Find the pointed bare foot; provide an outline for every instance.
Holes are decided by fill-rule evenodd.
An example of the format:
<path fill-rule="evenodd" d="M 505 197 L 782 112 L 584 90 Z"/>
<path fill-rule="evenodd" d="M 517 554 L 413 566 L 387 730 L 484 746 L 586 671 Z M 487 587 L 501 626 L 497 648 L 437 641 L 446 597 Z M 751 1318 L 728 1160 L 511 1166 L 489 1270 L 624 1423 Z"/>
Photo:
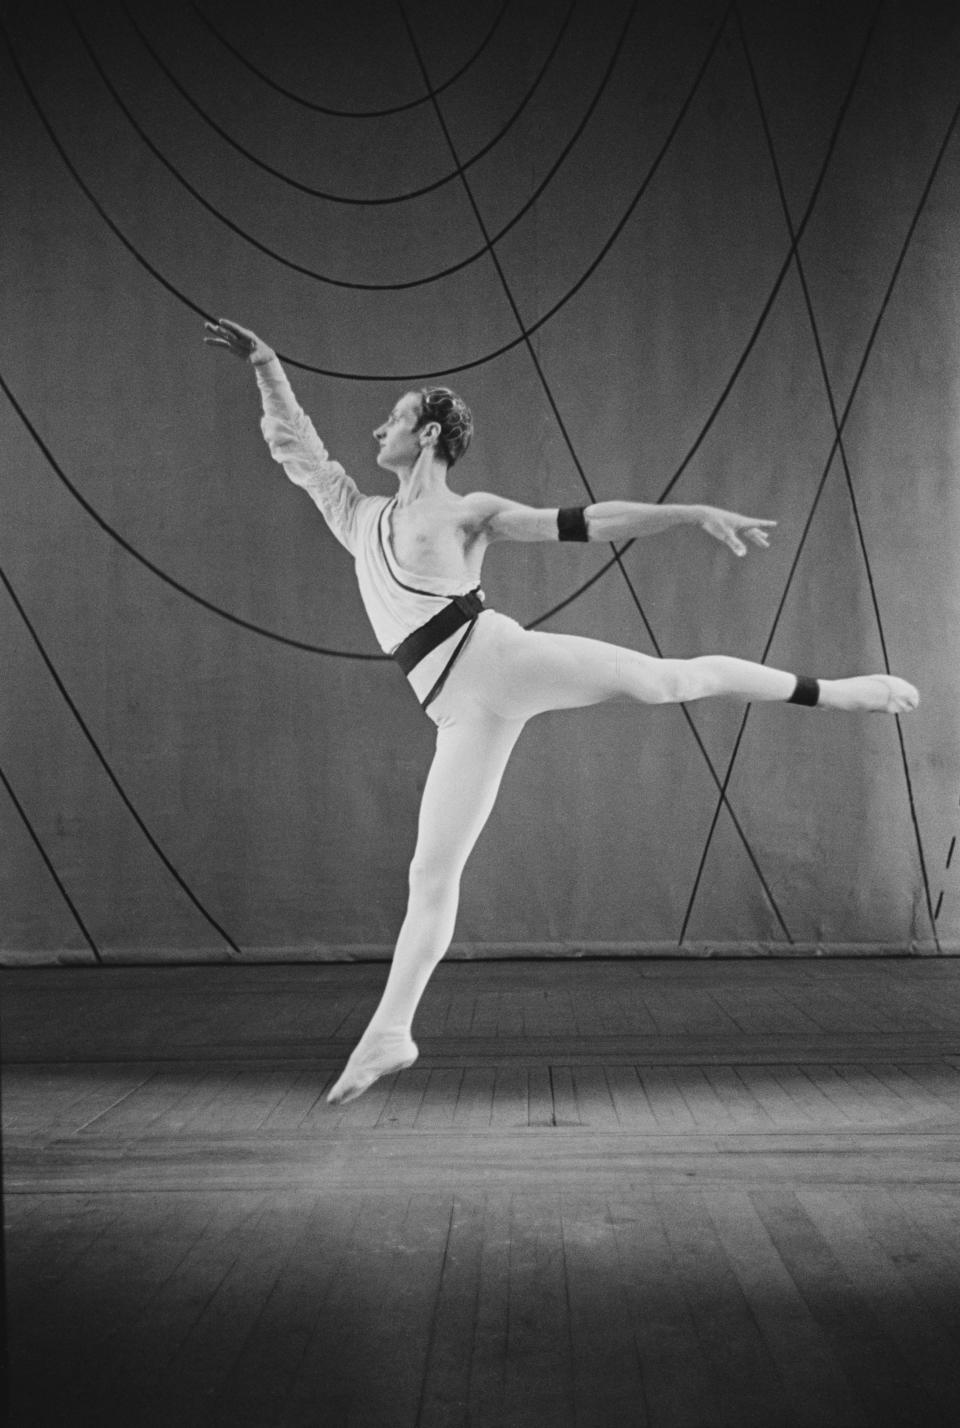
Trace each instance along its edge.
<path fill-rule="evenodd" d="M 919 704 L 919 694 L 915 687 L 904 680 L 886 673 L 835 680 L 820 680 L 819 707 L 850 711 L 882 712 L 900 714 L 915 710 Z"/>
<path fill-rule="evenodd" d="M 326 1096 L 329 1104 L 344 1104 L 358 1097 L 383 1076 L 413 1065 L 418 1056 L 418 1048 L 407 1031 L 389 1031 L 364 1035 L 351 1056 L 344 1071 Z"/>

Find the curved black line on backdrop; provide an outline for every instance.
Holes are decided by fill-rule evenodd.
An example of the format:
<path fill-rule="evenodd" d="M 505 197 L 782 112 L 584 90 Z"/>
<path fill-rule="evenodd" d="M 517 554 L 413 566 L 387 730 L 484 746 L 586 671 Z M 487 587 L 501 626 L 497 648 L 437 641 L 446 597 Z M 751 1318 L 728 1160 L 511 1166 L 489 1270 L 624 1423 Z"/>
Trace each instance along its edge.
<path fill-rule="evenodd" d="M 141 553 L 114 530 L 69 480 L 26 416 L 1 375 L 0 384 L 60 480 L 94 520 L 135 558 L 167 584 L 214 613 L 220 614 L 229 621 L 273 640 L 315 653 L 336 657 L 371 660 L 388 660 L 388 656 L 337 650 L 293 639 L 241 618 L 207 600 L 170 576 Z M 13 61 L 44 126 L 69 170 L 106 223 L 136 259 L 174 295 L 202 316 L 208 315 L 166 281 L 133 247 L 108 216 L 73 167 L 25 81 L 16 56 L 10 47 Z M 633 542 L 629 541 L 618 551 L 614 546 L 615 556 L 571 595 L 527 626 L 533 628 L 544 623 L 592 586 Z M 722 32 L 721 26 L 688 95 L 686 105 L 677 118 L 656 161 L 657 165 L 665 153 L 697 90 Z M 730 390 L 759 332 L 758 327 L 708 421 L 709 427 Z M 663 500 L 671 487 L 679 478 L 706 433 L 705 428 L 670 484 L 659 499 Z M 776 287 L 768 300 L 761 318 L 761 325 L 776 296 Z M 654 166 L 644 183 L 649 183 L 655 171 Z M 637 194 L 634 206 L 642 194 Z M 522 336 L 512 346 L 520 344 Z"/>
<path fill-rule="evenodd" d="M 241 950 L 229 935 L 205 908 L 162 849 L 133 804 L 99 746 L 64 684 L 4 570 L 0 566 L 0 578 L 29 633 L 60 693 L 117 793 L 152 848 L 182 891 L 207 922 L 220 936 L 236 956 L 241 956 Z"/>
<path fill-rule="evenodd" d="M 478 203 L 460 163 L 455 145 L 438 99 L 431 89 L 436 117 L 459 173 L 478 226 L 486 244 L 504 292 L 520 330 L 524 332 L 524 322 L 510 285 L 494 248 Z M 595 500 L 594 492 L 562 416 L 546 374 L 529 337 L 524 338 L 528 354 L 574 466 L 591 501 Z M 721 797 L 770 907 L 789 943 L 794 940 L 740 821 L 725 794 L 721 791 Z M 662 650 L 630 575 L 613 544 L 613 556 L 656 654 L 661 657 Z M 721 790 L 721 781 L 694 719 L 684 704 L 679 708 L 717 788 Z M 430 81 L 423 55 L 402 0 L 397 0 L 408 36 L 426 85 L 430 88 Z M 715 33 L 716 44 L 726 28 L 732 8 L 731 0 Z M 638 7 L 635 0 L 630 14 Z"/>
<path fill-rule="evenodd" d="M 0 767 L 0 779 L 29 836 L 34 844 L 61 896 L 81 933 L 91 950 L 95 961 L 102 965 L 103 959 L 94 938 L 86 926 L 79 911 L 70 896 L 30 819 L 14 790 L 2 767 Z"/>
<path fill-rule="evenodd" d="M 430 96 L 425 95 L 399 105 L 375 110 L 341 110 L 313 102 L 281 86 L 252 64 L 250 60 L 219 31 L 197 4 L 191 4 L 192 8 L 202 23 L 221 45 L 245 67 L 266 85 L 284 97 L 308 109 L 331 117 L 353 119 L 381 118 L 409 111 L 429 102 Z M 492 39 L 508 7 L 510 0 L 504 0 L 487 33 L 474 53 L 453 75 L 443 82 L 442 89 L 448 89 L 469 70 Z"/>
<path fill-rule="evenodd" d="M 238 626 L 277 642 L 312 653 L 361 661 L 389 661 L 390 657 L 382 654 L 370 654 L 336 649 L 298 640 L 271 630 L 252 621 L 248 621 L 202 596 L 173 577 L 144 555 L 114 528 L 104 518 L 68 477 L 28 417 L 0 371 L 0 387 L 25 426 L 56 476 L 92 520 L 129 555 L 164 583 L 212 613 Z"/>
<path fill-rule="evenodd" d="M 138 136 L 171 175 L 205 210 L 242 240 L 279 264 L 324 285 L 355 291 L 402 291 L 431 284 L 471 266 L 488 252 L 486 247 L 443 269 L 420 278 L 382 283 L 367 283 L 335 278 L 286 257 L 250 234 L 207 200 L 160 150 L 130 111 L 104 70 L 73 13 L 67 10 L 87 55 L 114 101 Z M 528 200 L 494 236 L 493 242 L 499 242 L 535 205 L 577 143 L 605 92 L 621 51 L 637 5 L 633 5 L 599 85 L 582 119 L 562 152 Z"/>
<path fill-rule="evenodd" d="M 791 264 L 796 245 L 793 244 L 788 253 L 746 345 L 700 431 L 675 472 L 657 498 L 658 502 L 664 501 L 677 483 L 701 446 L 730 394 L 757 341 Z M 11 47 L 13 62 L 47 132 L 72 176 L 105 223 L 131 254 L 157 281 L 186 306 L 202 317 L 211 316 L 177 289 L 144 259 L 113 222 L 79 176 L 47 122 L 22 74 Z M 184 594 L 236 624 L 272 639 L 314 652 L 337 657 L 376 660 L 389 658 L 381 655 L 362 655 L 347 651 L 340 651 L 296 641 L 246 621 L 211 604 L 174 580 L 130 547 L 131 553 L 161 578 Z M 816 205 L 856 84 L 855 74 L 836 118 L 829 143 L 797 234 L 798 243 Z M 618 549 L 614 547 L 614 555 L 568 596 L 543 614 L 527 624 L 526 628 L 537 628 L 564 610 L 602 578 L 633 544 L 632 539 Z M 711 58 L 712 50 L 705 57 L 686 102 L 645 181 L 645 185 L 649 183 L 695 95 Z M 60 470 L 24 416 L 26 424 L 59 475 Z M 318 370 L 282 354 L 283 361 L 290 365 L 313 371 Z M 629 210 L 607 246 L 607 251 L 630 215 Z M 107 530 L 113 532 L 91 506 L 90 513 Z M 508 345 L 515 348 L 525 339 L 521 336 Z M 634 197 L 634 208 L 642 195 L 643 189 Z M 535 331 L 546 318 L 526 332 Z M 594 269 L 606 253 L 595 261 Z M 546 317 L 558 311 L 559 304 Z M 582 286 L 589 273 L 577 285 Z M 12 401 L 12 394 L 5 388 Z M 438 372 L 433 376 L 446 375 Z"/>
<path fill-rule="evenodd" d="M 158 67 L 185 101 L 218 136 L 255 166 L 291 187 L 308 195 L 336 204 L 363 206 L 389 206 L 424 196 L 456 180 L 458 176 L 456 169 L 424 186 L 391 196 L 371 198 L 363 198 L 331 193 L 312 186 L 292 177 L 259 158 L 233 137 L 208 114 L 173 73 L 145 35 L 124 2 L 121 7 L 132 27 Z M 549 70 L 569 25 L 577 0 L 571 0 L 546 59 L 520 103 L 498 132 L 465 162 L 465 167 L 472 167 L 494 149 L 511 129 L 527 106 Z"/>
<path fill-rule="evenodd" d="M 276 642 L 313 654 L 358 661 L 392 663 L 391 657 L 381 653 L 366 653 L 332 648 L 296 639 L 243 618 L 209 600 L 173 577 L 141 552 L 106 520 L 67 475 L 29 418 L 0 371 L 0 387 L 52 470 L 65 488 L 94 522 L 129 555 L 171 588 L 216 615 L 239 627 Z M 544 623 L 592 587 L 615 562 L 615 556 L 606 562 L 582 585 L 561 603 L 524 627 L 531 630 Z M 634 543 L 632 539 L 618 549 L 623 554 Z"/>
<path fill-rule="evenodd" d="M 958 101 L 907 231 L 841 417 L 838 413 L 807 282 L 798 251 L 796 261 L 831 414 L 835 434 L 761 658 L 767 660 L 816 510 L 838 450 L 853 511 L 886 671 L 890 672 L 890 661 L 884 628 L 851 473 L 843 441 L 843 433 L 866 366 L 911 241 L 960 114 Z M 901 719 L 896 716 L 896 726 L 910 814 L 918 854 L 928 916 L 937 950 L 940 944 Z M 793 226 L 773 140 L 739 10 L 738 21 L 743 45 L 775 175 L 787 228 L 792 232 Z M 684 922 L 685 931 L 719 815 L 719 803 L 711 822 Z M 722 787 L 727 788 L 741 746 L 750 712 L 749 705 L 743 714 Z M 861 60 L 861 64 L 882 7 L 882 0 L 874 15 Z"/>
<path fill-rule="evenodd" d="M 282 352 L 278 354 L 283 362 L 300 370 L 335 379 L 368 382 L 420 382 L 480 367 L 516 348 L 555 316 L 584 285 L 604 260 L 652 182 L 696 96 L 717 44 L 716 36 L 698 71 L 672 126 L 632 200 L 601 250 L 577 283 L 542 316 L 519 336 L 487 354 L 463 363 L 426 372 L 377 374 L 349 372 L 321 367 Z M 144 257 L 113 220 L 81 176 L 66 152 L 27 79 L 6 30 L 0 21 L 0 31 L 21 84 L 43 127 L 69 173 L 102 220 L 139 265 L 175 298 L 201 318 L 212 320 L 217 314 L 202 307 L 175 285 Z M 789 253 L 764 312 L 768 311 L 789 267 Z"/>

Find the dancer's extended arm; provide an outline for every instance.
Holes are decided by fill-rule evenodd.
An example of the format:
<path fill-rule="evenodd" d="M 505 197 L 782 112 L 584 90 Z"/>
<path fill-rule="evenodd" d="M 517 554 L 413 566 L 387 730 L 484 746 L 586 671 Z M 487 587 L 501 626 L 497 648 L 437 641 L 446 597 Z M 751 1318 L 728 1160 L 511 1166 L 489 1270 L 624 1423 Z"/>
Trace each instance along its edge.
<path fill-rule="evenodd" d="M 275 352 L 253 332 L 221 317 L 216 323 L 205 322 L 205 344 L 222 348 L 251 363 L 254 368 L 263 406 L 261 429 L 274 460 L 281 464 L 290 480 L 305 489 L 320 510 L 334 534 L 351 551 L 353 547 L 353 528 L 357 508 L 363 498 L 355 484 L 338 461 L 331 460 L 309 417 L 302 410 Z"/>
<path fill-rule="evenodd" d="M 704 504 L 657 504 L 623 501 L 606 501 L 588 504 L 584 509 L 585 527 L 589 541 L 615 541 L 657 534 L 679 525 L 696 525 L 725 544 L 739 557 L 747 553 L 742 536 L 761 548 L 769 545 L 768 528 L 776 525 L 776 521 L 749 517 Z M 557 508 L 533 508 L 485 492 L 466 498 L 472 512 L 480 521 L 488 540 L 541 541 L 558 539 Z"/>

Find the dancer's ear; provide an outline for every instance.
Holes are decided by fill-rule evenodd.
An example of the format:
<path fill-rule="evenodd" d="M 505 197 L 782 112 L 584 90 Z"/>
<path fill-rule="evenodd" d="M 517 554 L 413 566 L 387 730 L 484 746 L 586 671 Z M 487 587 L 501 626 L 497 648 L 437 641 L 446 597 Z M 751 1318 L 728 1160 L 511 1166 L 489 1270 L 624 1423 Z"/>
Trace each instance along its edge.
<path fill-rule="evenodd" d="M 439 437 L 441 432 L 440 424 L 436 422 L 429 422 L 419 429 L 418 432 L 421 448 L 430 445 L 434 445 Z"/>

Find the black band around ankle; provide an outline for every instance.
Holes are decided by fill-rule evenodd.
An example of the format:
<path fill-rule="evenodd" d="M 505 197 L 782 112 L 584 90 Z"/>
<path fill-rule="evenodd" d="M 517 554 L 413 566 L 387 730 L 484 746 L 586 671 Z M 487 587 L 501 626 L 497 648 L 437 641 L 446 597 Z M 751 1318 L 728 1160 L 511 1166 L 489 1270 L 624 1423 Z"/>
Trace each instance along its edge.
<path fill-rule="evenodd" d="M 560 541 L 589 541 L 589 536 L 586 524 L 584 507 L 559 508 L 557 517 L 558 537 Z"/>

